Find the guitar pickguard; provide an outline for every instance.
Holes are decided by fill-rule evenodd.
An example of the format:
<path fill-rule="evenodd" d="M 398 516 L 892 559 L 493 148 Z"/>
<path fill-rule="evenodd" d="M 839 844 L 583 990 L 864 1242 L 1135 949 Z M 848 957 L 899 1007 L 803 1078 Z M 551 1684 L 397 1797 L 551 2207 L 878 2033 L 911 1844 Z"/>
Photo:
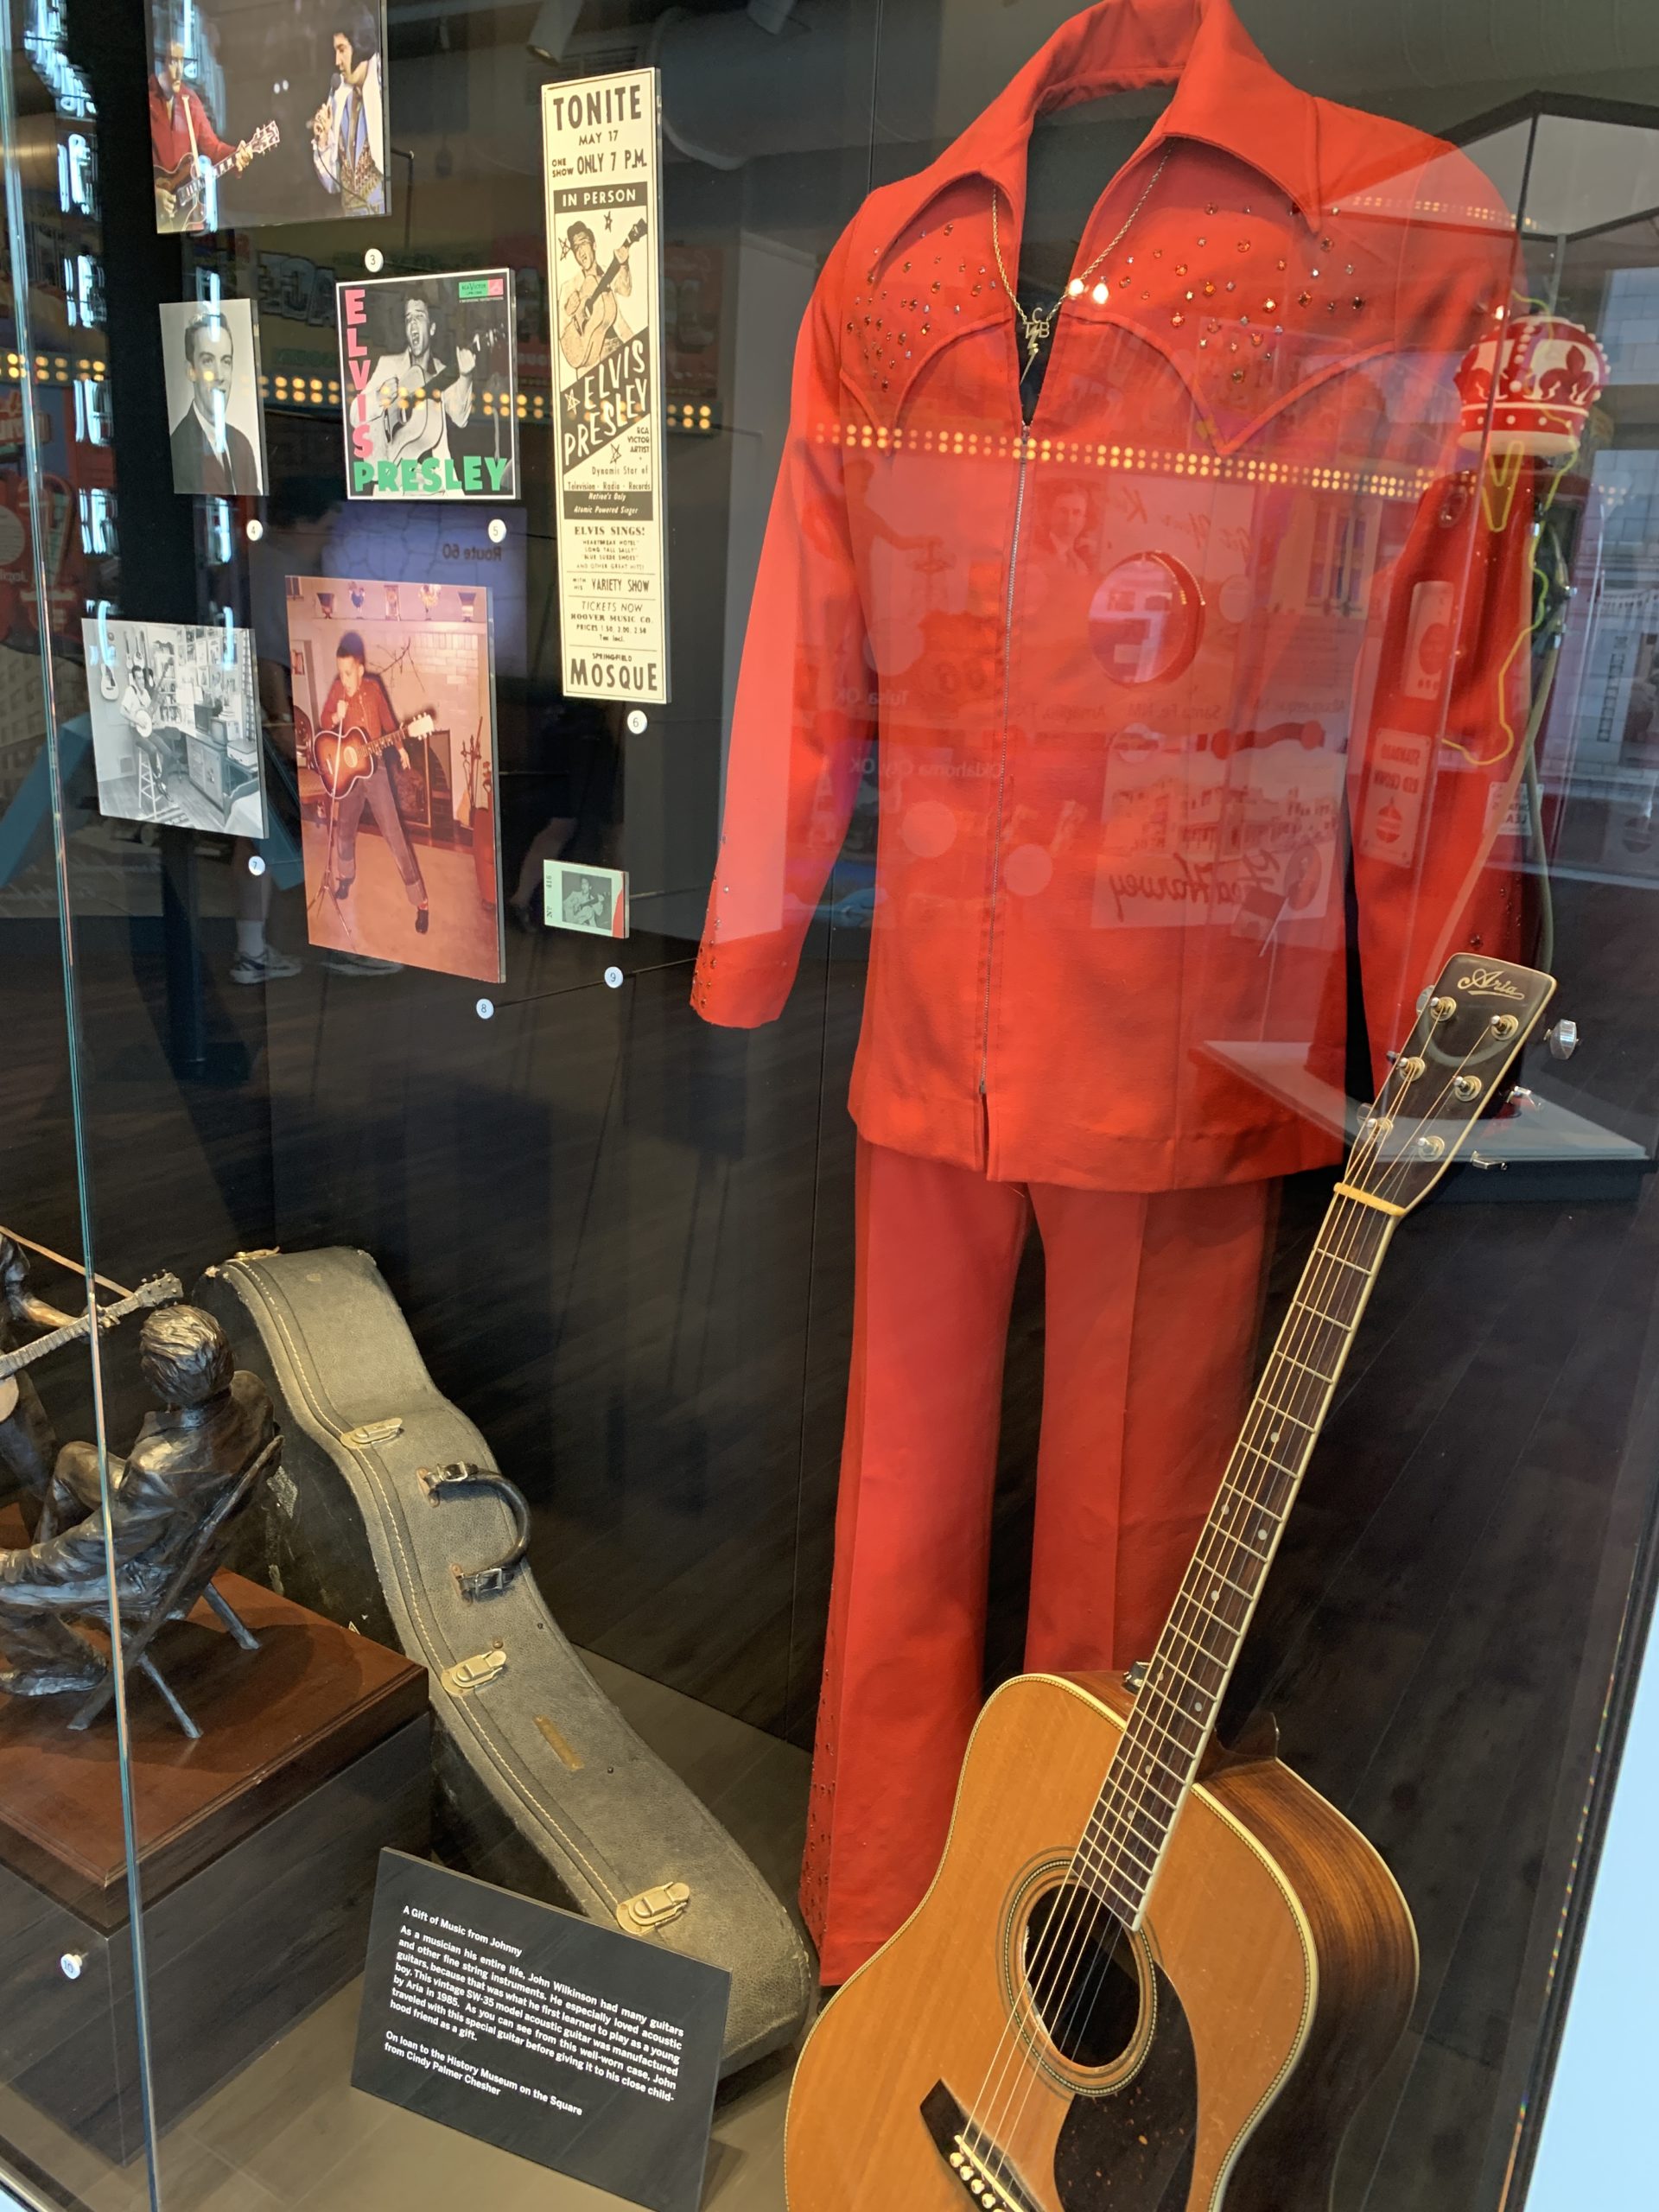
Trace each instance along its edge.
<path fill-rule="evenodd" d="M 1101 2096 L 1076 2095 L 1062 2126 L 1055 2156 L 1053 2182 L 1063 2212 L 1182 2212 L 1191 2184 L 1198 2102 L 1196 2057 L 1186 2018 L 1173 1984 L 1160 1968 L 1154 1967 L 1157 2024 L 1145 2059 L 1122 2088 Z"/>

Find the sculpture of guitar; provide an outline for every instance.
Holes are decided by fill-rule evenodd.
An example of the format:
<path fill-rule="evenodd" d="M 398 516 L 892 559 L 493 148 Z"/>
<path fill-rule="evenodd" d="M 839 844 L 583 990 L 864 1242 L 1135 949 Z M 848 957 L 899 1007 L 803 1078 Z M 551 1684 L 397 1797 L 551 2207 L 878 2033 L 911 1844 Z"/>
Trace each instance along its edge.
<path fill-rule="evenodd" d="M 89 1318 L 86 1315 L 0 1355 L 0 1421 L 9 1417 L 18 1401 L 15 1374 L 48 1354 L 89 1334 Z M 183 1296 L 181 1282 L 170 1274 L 161 1274 L 143 1282 L 136 1291 L 111 1305 L 97 1309 L 99 1326 L 109 1327 L 134 1312 L 178 1300 Z"/>
<path fill-rule="evenodd" d="M 170 170 L 155 167 L 154 182 L 159 216 L 168 227 L 189 227 L 198 213 L 210 179 L 216 180 L 233 165 L 238 156 L 234 151 L 214 162 L 204 156 L 185 156 Z M 255 130 L 245 142 L 250 156 L 257 156 L 273 149 L 280 142 L 280 129 L 274 118 Z"/>
<path fill-rule="evenodd" d="M 1336 2154 L 1351 2114 L 1403 2030 L 1416 1986 L 1416 1941 L 1406 1903 L 1376 1853 L 1342 1816 L 1268 1753 L 1220 1755 L 1211 1741 L 1217 1712 L 1383 1255 L 1399 1222 L 1439 1181 L 1510 1067 L 1554 988 L 1548 976 L 1468 953 L 1448 963 L 1353 1145 L 1154 1656 L 1130 1676 L 1019 1677 L 991 1698 L 969 1745 L 944 1855 L 928 1896 L 904 1927 L 830 2001 L 809 2037 L 794 2079 L 786 2133 L 786 2187 L 792 2212 L 1325 2212 Z"/>
<path fill-rule="evenodd" d="M 319 728 L 312 740 L 312 760 L 329 798 L 338 802 L 354 785 L 372 772 L 378 756 L 390 747 L 401 745 L 410 737 L 425 739 L 437 727 L 430 709 L 422 709 L 391 730 L 375 736 L 360 722 L 347 721 L 338 732 Z"/>

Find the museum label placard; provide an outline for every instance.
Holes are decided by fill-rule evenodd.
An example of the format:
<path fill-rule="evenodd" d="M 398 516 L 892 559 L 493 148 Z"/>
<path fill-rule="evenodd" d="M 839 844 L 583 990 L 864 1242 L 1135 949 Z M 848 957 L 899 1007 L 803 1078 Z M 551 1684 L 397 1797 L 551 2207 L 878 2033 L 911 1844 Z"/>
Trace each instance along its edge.
<path fill-rule="evenodd" d="M 655 2212 L 695 2212 L 700 2200 L 731 1984 L 726 1971 L 465 1875 L 389 1849 L 381 1854 L 353 2076 L 356 2088 Z"/>

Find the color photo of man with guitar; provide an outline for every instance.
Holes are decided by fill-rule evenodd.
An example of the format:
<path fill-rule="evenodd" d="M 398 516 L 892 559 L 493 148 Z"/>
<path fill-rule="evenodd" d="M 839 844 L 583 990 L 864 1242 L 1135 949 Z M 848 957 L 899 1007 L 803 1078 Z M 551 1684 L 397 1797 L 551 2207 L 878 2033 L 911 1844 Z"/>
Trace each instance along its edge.
<path fill-rule="evenodd" d="M 216 195 L 199 188 L 200 170 L 208 163 L 220 175 L 228 167 L 240 174 L 252 159 L 253 149 L 246 139 L 232 145 L 215 131 L 200 96 L 184 81 L 187 58 L 183 44 L 175 38 L 167 44 L 162 67 L 149 80 L 149 105 L 158 231 L 168 233 L 218 227 L 207 219 Z"/>
<path fill-rule="evenodd" d="M 383 216 L 389 213 L 389 79 L 382 0 L 149 0 L 153 70 L 149 98 L 157 229 L 207 233 L 272 224 Z"/>
<path fill-rule="evenodd" d="M 356 875 L 357 834 L 365 806 L 371 810 L 401 874 L 417 934 L 426 935 L 430 919 L 427 887 L 402 819 L 386 755 L 393 750 L 406 772 L 411 766 L 400 725 L 383 677 L 365 671 L 365 649 L 359 632 L 344 632 L 335 649 L 336 674 L 320 715 L 318 735 L 356 734 L 367 766 L 342 790 L 344 772 L 328 778 L 338 788 L 330 796 L 332 868 L 327 892 L 340 906 L 351 896 Z"/>
<path fill-rule="evenodd" d="M 498 848 L 491 794 L 495 769 L 490 590 L 467 573 L 462 583 L 289 575 L 285 589 L 308 935 L 329 970 L 359 977 L 394 964 L 496 982 L 502 968 Z"/>

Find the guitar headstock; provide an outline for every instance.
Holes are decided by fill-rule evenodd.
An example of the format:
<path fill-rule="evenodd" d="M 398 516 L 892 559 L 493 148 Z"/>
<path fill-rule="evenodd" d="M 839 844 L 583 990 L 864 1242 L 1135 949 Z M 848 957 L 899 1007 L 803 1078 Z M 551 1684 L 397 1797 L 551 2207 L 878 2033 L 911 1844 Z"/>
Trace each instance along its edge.
<path fill-rule="evenodd" d="M 153 1307 L 168 1303 L 180 1301 L 183 1297 L 183 1287 L 179 1278 L 168 1273 L 161 1273 L 143 1281 L 133 1295 L 146 1306 Z"/>
<path fill-rule="evenodd" d="M 406 734 L 423 740 L 431 735 L 436 728 L 435 715 L 430 709 L 423 709 L 411 716 L 404 726 Z"/>
<path fill-rule="evenodd" d="M 1417 1020 L 1352 1147 L 1342 1184 L 1345 1191 L 1381 1199 L 1391 1211 L 1408 1212 L 1421 1202 L 1448 1170 L 1528 1039 L 1555 989 L 1554 978 L 1540 971 L 1465 952 L 1449 960 L 1435 986 L 1421 1001 Z"/>

